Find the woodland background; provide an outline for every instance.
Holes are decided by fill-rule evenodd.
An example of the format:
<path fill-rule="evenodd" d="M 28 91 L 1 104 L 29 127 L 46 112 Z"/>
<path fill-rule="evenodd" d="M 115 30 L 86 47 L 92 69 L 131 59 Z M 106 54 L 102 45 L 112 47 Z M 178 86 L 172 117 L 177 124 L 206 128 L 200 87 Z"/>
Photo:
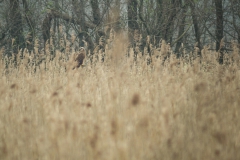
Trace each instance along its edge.
<path fill-rule="evenodd" d="M 0 47 L 4 47 L 6 56 L 17 52 L 21 49 L 27 48 L 30 51 L 34 51 L 34 44 L 37 43 L 39 48 L 44 50 L 45 43 L 51 43 L 53 55 L 56 50 L 64 51 L 67 45 L 76 47 L 85 46 L 89 49 L 89 53 L 93 54 L 94 49 L 105 48 L 101 43 L 108 43 L 111 35 L 111 31 L 126 38 L 127 37 L 129 41 L 128 46 L 142 50 L 150 39 L 152 46 L 159 47 L 162 39 L 171 45 L 172 50 L 179 56 L 182 54 L 182 48 L 190 51 L 197 47 L 200 51 L 206 45 L 210 45 L 209 50 L 224 51 L 231 51 L 231 46 L 232 40 L 240 44 L 240 1 L 236 0 L 145 0 L 45 0 L 1 0 L 0 5 L 1 9 L 0 14 Z M 219 57 L 219 62 L 222 64 L 223 54 L 222 51 Z M 77 40 L 67 43 L 72 37 L 73 34 Z M 222 39 L 226 43 L 220 43 Z M 198 52 L 199 56 L 202 53 Z"/>

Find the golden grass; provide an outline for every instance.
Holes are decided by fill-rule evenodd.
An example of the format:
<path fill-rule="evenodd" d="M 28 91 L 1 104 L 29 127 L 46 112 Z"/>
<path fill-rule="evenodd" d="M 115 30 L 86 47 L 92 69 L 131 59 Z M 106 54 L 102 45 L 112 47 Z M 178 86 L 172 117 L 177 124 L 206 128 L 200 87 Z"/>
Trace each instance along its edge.
<path fill-rule="evenodd" d="M 114 48 L 107 52 L 106 63 L 97 62 L 94 66 L 87 63 L 85 67 L 74 70 L 65 70 L 67 63 L 59 52 L 53 61 L 49 61 L 47 56 L 39 66 L 35 66 L 36 62 L 28 63 L 28 56 L 18 62 L 17 68 L 11 62 L 6 70 L 3 61 L 0 65 L 1 78 L 0 76 L 0 159 L 9 160 L 31 160 L 35 159 L 42 160 L 72 160 L 76 159 L 89 160 L 95 159 L 110 160 L 144 160 L 148 159 L 179 160 L 227 159 L 235 160 L 240 159 L 240 82 L 239 55 L 234 53 L 235 61 L 231 61 L 226 65 L 217 65 L 216 54 L 205 49 L 200 63 L 199 59 L 192 60 L 176 59 L 173 55 L 162 65 L 161 52 L 156 50 L 155 54 L 160 54 L 160 59 L 153 58 L 151 65 L 147 65 L 144 56 L 135 63 L 132 57 L 128 58 L 122 56 L 122 49 Z"/>

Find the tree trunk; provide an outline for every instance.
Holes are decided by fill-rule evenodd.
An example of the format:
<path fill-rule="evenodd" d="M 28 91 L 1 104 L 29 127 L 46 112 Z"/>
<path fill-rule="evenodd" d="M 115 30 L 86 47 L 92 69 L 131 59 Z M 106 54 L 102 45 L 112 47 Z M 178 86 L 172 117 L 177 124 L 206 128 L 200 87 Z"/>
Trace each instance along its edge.
<path fill-rule="evenodd" d="M 201 45 L 200 36 L 201 38 L 200 34 L 198 21 L 197 16 L 195 12 L 195 2 L 192 0 L 188 1 L 190 2 L 190 5 L 192 17 L 193 24 L 194 26 L 195 36 L 197 44 L 198 45 L 194 46 L 199 48 L 198 55 L 199 56 L 201 56 L 201 47 L 202 49 Z"/>
<path fill-rule="evenodd" d="M 14 39 L 13 47 L 13 51 L 14 53 L 18 53 L 18 49 L 24 48 L 24 43 L 23 29 L 22 18 L 21 13 L 19 7 L 19 0 L 10 0 L 10 13 L 9 17 L 10 21 L 10 34 L 12 39 Z"/>
<path fill-rule="evenodd" d="M 137 12 L 137 4 L 138 6 L 137 0 L 128 0 L 128 36 L 130 44 L 133 45 L 134 41 L 134 34 L 135 30 L 139 30 L 139 27 L 137 21 L 138 20 L 137 15 L 138 15 Z"/>
<path fill-rule="evenodd" d="M 25 16 L 26 21 L 29 28 L 29 32 L 28 36 L 26 40 L 27 41 L 26 46 L 29 51 L 33 50 L 34 45 L 33 43 L 35 32 L 35 27 L 32 19 L 32 15 L 29 9 L 28 4 L 26 0 L 22 0 L 24 8 Z"/>
<path fill-rule="evenodd" d="M 92 0 L 90 1 L 91 3 L 93 18 L 93 22 L 95 25 L 99 25 L 101 19 L 100 16 L 100 12 L 98 0 Z"/>
<path fill-rule="evenodd" d="M 177 0 L 171 0 L 170 9 L 168 13 L 166 13 L 170 16 L 169 17 L 165 23 L 165 25 L 163 35 L 163 39 L 166 40 L 166 41 L 171 43 L 172 35 L 173 35 L 172 32 L 173 28 L 174 20 L 175 17 L 177 12 L 176 10 L 176 6 Z"/>
<path fill-rule="evenodd" d="M 42 31 L 44 42 L 44 50 L 45 48 L 45 47 L 47 40 L 50 40 L 50 36 L 51 22 L 53 18 L 53 15 L 50 13 L 48 13 L 44 19 L 42 25 Z"/>
<path fill-rule="evenodd" d="M 221 45 L 221 41 L 223 37 L 223 15 L 222 0 L 215 0 L 216 14 L 216 51 L 219 51 L 219 63 L 222 64 L 223 64 L 223 53 Z"/>
<path fill-rule="evenodd" d="M 78 17 L 80 22 L 81 22 L 79 31 L 78 35 L 79 41 L 79 46 L 81 47 L 85 47 L 84 44 L 84 37 L 86 37 L 89 35 L 85 34 L 87 31 L 87 29 L 85 23 L 85 17 L 84 13 L 85 5 L 85 1 L 81 0 L 80 2 L 75 1 L 77 0 L 72 0 L 72 3 L 74 11 L 77 17 Z M 88 42 L 88 46 L 90 50 L 93 50 L 94 46 L 93 47 L 92 43 Z"/>
<path fill-rule="evenodd" d="M 157 25 L 158 23 L 156 30 L 157 32 L 153 34 L 156 35 L 156 42 L 159 43 L 162 37 L 161 33 L 162 33 L 161 29 L 162 31 L 163 16 L 164 16 L 163 13 L 163 0 L 157 0 L 157 12 L 156 10 L 157 14 Z"/>
<path fill-rule="evenodd" d="M 119 0 L 115 0 L 114 13 L 114 21 L 116 22 L 113 26 L 114 30 L 117 34 L 121 33 L 121 25 L 120 18 L 121 20 L 120 11 L 121 13 L 120 6 L 120 1 Z"/>
<path fill-rule="evenodd" d="M 240 15 L 240 7 L 237 6 L 240 6 L 240 2 L 237 0 L 232 0 L 230 1 L 231 5 L 231 9 L 233 21 L 233 25 L 234 29 L 237 34 L 237 38 L 239 45 L 240 43 L 240 27 L 239 23 Z"/>
<path fill-rule="evenodd" d="M 180 21 L 178 35 L 179 38 L 176 44 L 175 52 L 177 55 L 177 57 L 179 57 L 181 53 L 180 53 L 179 49 L 180 49 L 182 42 L 183 44 L 183 39 L 182 35 L 184 34 L 185 27 L 186 15 L 187 9 L 187 5 L 184 5 L 182 9 L 182 17 L 181 15 L 182 19 Z M 182 0 L 181 3 L 182 5 Z"/>
<path fill-rule="evenodd" d="M 101 19 L 100 11 L 99 6 L 98 0 L 91 0 L 90 3 L 91 3 L 92 11 L 93 19 L 93 23 L 97 26 L 99 26 Z M 99 39 L 101 35 L 98 34 L 98 32 L 96 32 L 96 43 L 99 43 Z"/>

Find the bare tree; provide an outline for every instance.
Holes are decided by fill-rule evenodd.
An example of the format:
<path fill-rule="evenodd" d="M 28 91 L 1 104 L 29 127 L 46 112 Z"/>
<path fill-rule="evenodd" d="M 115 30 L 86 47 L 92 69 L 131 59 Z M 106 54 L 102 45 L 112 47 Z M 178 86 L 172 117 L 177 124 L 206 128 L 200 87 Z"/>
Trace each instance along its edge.
<path fill-rule="evenodd" d="M 195 46 L 196 47 L 200 48 L 199 49 L 198 55 L 201 56 L 201 51 L 200 53 L 202 46 L 201 48 L 201 43 L 200 38 L 201 38 L 199 26 L 198 19 L 196 12 L 195 3 L 193 0 L 189 0 L 189 4 L 191 9 L 191 14 L 194 28 L 196 41 L 197 42 Z"/>
<path fill-rule="evenodd" d="M 178 39 L 176 41 L 175 54 L 176 52 L 179 58 L 180 55 L 179 50 L 181 46 L 182 42 L 183 44 L 183 39 L 185 32 L 185 28 L 186 16 L 187 16 L 186 14 L 188 6 L 188 4 L 183 4 L 182 0 L 180 1 L 180 5 L 182 9 L 181 14 L 181 18 L 178 30 Z"/>
<path fill-rule="evenodd" d="M 232 15 L 233 21 L 233 23 L 232 24 L 234 29 L 237 34 L 237 39 L 239 44 L 240 42 L 240 24 L 239 26 L 240 18 L 240 2 L 237 0 L 230 0 L 231 5 L 230 7 Z"/>
<path fill-rule="evenodd" d="M 138 16 L 137 8 L 138 4 L 137 0 L 128 0 L 128 5 L 127 3 L 128 7 L 128 37 L 131 44 L 133 44 L 134 40 L 134 32 L 139 30 L 138 22 L 136 21 L 138 21 L 138 17 L 137 14 Z"/>
<path fill-rule="evenodd" d="M 10 0 L 10 6 L 9 19 L 10 33 L 11 37 L 13 40 L 14 41 L 13 46 L 13 52 L 16 53 L 18 52 L 18 48 L 24 48 L 24 41 L 23 30 L 22 17 L 21 12 L 19 8 L 19 0 Z"/>
<path fill-rule="evenodd" d="M 26 41 L 26 48 L 29 50 L 33 50 L 33 46 L 35 34 L 35 25 L 32 18 L 33 18 L 31 10 L 29 9 L 28 2 L 26 0 L 22 0 L 24 9 L 24 16 L 25 18 L 29 29 Z"/>
<path fill-rule="evenodd" d="M 76 16 L 77 17 L 78 17 L 81 23 L 79 26 L 78 34 L 79 42 L 81 47 L 84 47 L 84 36 L 86 37 L 90 37 L 85 33 L 87 33 L 87 29 L 85 23 L 85 3 L 87 3 L 83 0 L 79 1 L 75 0 L 72 0 L 72 4 L 74 12 Z M 88 39 L 88 40 L 89 47 L 92 51 L 94 47 L 92 41 Z"/>
<path fill-rule="evenodd" d="M 223 38 L 223 13 L 222 0 L 215 0 L 214 3 L 215 1 L 216 13 L 216 51 L 219 51 L 220 52 L 219 59 L 219 63 L 222 64 L 223 62 L 223 54 L 222 47 L 219 45 L 221 45 L 221 41 Z"/>
<path fill-rule="evenodd" d="M 92 11 L 93 18 L 93 22 L 95 25 L 99 25 L 101 19 L 100 16 L 101 16 L 100 13 L 99 5 L 98 0 L 91 0 L 90 3 L 91 3 Z"/>

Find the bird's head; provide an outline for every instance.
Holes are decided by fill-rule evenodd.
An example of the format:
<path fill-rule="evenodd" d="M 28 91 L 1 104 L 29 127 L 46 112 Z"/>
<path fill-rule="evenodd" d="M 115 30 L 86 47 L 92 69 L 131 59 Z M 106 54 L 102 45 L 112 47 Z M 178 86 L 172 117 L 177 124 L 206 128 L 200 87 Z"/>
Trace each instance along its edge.
<path fill-rule="evenodd" d="M 84 47 L 80 47 L 79 51 L 81 52 L 85 52 L 86 51 Z"/>

